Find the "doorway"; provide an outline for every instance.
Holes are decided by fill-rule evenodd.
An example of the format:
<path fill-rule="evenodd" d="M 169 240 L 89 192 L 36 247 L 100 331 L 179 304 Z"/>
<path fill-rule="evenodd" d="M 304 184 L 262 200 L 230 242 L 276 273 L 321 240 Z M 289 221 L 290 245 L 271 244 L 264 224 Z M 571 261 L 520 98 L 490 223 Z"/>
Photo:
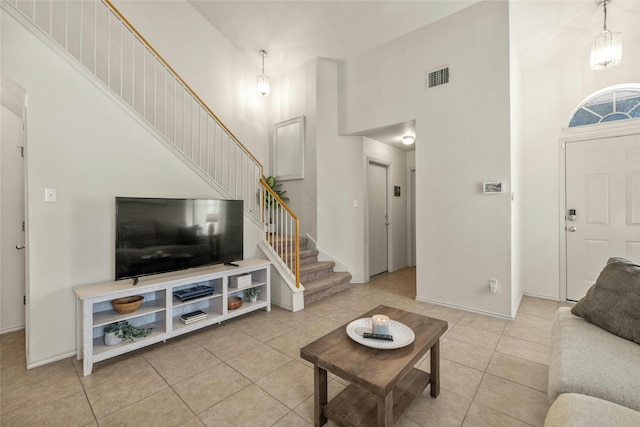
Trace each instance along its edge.
<path fill-rule="evenodd" d="M 25 298 L 26 293 L 25 268 L 26 256 L 24 248 L 25 241 L 25 175 L 24 150 L 25 140 L 24 125 L 26 92 L 14 82 L 2 75 L 2 100 L 0 110 L 1 145 L 0 168 L 0 232 L 2 245 L 0 251 L 0 334 L 25 329 Z"/>
<path fill-rule="evenodd" d="M 369 278 L 388 271 L 388 229 L 389 223 L 388 200 L 388 165 L 369 160 L 368 165 L 367 173 L 368 193 L 368 204 Z"/>
<path fill-rule="evenodd" d="M 623 257 L 640 264 L 640 134 L 570 142 L 566 143 L 565 164 L 565 190 L 566 276 L 566 296 L 568 300 L 576 301 L 582 298 L 595 282 L 600 272 L 610 257 Z"/>
<path fill-rule="evenodd" d="M 410 169 L 410 176 L 409 180 L 410 186 L 409 213 L 409 242 L 410 246 L 409 255 L 409 266 L 416 266 L 416 169 Z"/>

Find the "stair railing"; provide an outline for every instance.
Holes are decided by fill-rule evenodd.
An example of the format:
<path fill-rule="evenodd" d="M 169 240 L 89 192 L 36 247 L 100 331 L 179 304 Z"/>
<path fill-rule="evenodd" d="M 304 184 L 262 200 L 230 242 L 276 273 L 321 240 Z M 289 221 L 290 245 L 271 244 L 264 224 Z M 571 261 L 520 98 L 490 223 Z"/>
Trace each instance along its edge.
<path fill-rule="evenodd" d="M 299 219 L 295 214 L 270 187 L 262 177 L 260 181 L 263 188 L 264 194 L 264 213 L 263 218 L 265 226 L 267 232 L 266 239 L 275 254 L 279 256 L 287 270 L 291 272 L 291 277 L 298 289 L 300 286 L 300 250 Z"/>
<path fill-rule="evenodd" d="M 169 142 L 190 166 L 211 180 L 219 191 L 227 198 L 245 200 L 245 207 L 257 220 L 261 221 L 262 208 L 261 193 L 259 181 L 263 175 L 263 166 L 174 70 L 108 0 L 92 1 L 64 0 L 2 0 L 4 10 L 6 4 L 79 61 L 120 99 Z"/>
<path fill-rule="evenodd" d="M 291 277 L 299 288 L 299 219 L 293 212 L 270 188 L 263 179 L 263 166 L 166 61 L 126 19 L 109 0 L 89 1 L 67 0 L 1 0 L 2 8 L 25 19 L 72 56 L 108 87 L 115 96 L 120 99 L 169 142 L 190 165 L 208 178 L 225 197 L 244 200 L 246 210 L 268 227 L 274 223 L 278 234 L 268 234 L 267 242 L 291 273 Z M 269 209 L 261 207 L 268 196 L 272 197 Z"/>

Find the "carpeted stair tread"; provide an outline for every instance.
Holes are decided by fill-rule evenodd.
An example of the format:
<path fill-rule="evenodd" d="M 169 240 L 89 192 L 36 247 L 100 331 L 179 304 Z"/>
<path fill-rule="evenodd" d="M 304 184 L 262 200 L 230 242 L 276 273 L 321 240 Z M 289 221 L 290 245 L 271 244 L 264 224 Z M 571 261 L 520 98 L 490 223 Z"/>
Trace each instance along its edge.
<path fill-rule="evenodd" d="M 351 274 L 347 272 L 335 272 L 331 274 L 322 278 L 311 281 L 304 284 L 305 292 L 310 293 L 317 292 L 332 286 L 335 284 L 345 280 L 345 279 L 350 280 L 351 278 Z"/>
<path fill-rule="evenodd" d="M 301 265 L 300 270 L 300 274 L 302 275 L 333 268 L 335 265 L 335 263 L 331 261 L 323 261 L 321 262 L 313 263 L 311 264 Z"/>
<path fill-rule="evenodd" d="M 329 275 L 309 282 L 304 284 L 305 288 L 304 301 L 305 306 L 318 301 L 347 289 L 350 286 L 351 274 L 347 272 L 334 272 Z"/>

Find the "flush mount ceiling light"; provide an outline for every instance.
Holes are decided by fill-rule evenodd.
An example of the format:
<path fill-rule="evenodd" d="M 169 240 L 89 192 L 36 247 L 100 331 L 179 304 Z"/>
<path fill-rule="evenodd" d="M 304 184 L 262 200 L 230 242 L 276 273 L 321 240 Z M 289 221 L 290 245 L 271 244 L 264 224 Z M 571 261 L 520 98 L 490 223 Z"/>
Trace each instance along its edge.
<path fill-rule="evenodd" d="M 257 78 L 257 93 L 262 96 L 265 97 L 269 96 L 270 92 L 270 84 L 268 76 L 265 75 L 264 70 L 264 59 L 267 54 L 266 50 L 259 50 L 262 58 L 262 70 L 261 74 Z"/>
<path fill-rule="evenodd" d="M 407 135 L 409 136 L 404 136 L 402 139 L 402 143 L 405 145 L 410 145 L 414 143 L 415 142 L 415 138 L 416 137 L 412 136 Z"/>
<path fill-rule="evenodd" d="M 604 25 L 603 30 L 595 39 L 591 45 L 591 50 L 590 61 L 592 70 L 600 70 L 618 65 L 622 60 L 622 34 L 618 32 L 612 32 L 607 29 L 607 4 L 613 0 L 595 0 L 598 4 L 602 3 L 604 11 Z"/>

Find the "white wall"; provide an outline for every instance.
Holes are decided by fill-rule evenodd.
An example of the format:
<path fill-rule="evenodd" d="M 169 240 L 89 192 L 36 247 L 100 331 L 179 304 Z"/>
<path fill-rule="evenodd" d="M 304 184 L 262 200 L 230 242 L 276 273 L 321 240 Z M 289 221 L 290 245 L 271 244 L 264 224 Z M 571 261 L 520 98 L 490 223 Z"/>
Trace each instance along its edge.
<path fill-rule="evenodd" d="M 338 127 L 338 65 L 333 61 L 317 59 L 317 105 L 316 128 L 317 172 L 317 220 L 318 246 L 326 253 L 346 266 L 352 275 L 352 282 L 360 283 L 365 281 L 364 258 L 365 249 L 363 208 L 365 197 L 363 150 L 363 137 L 340 137 Z M 353 207 L 354 200 L 359 201 L 359 207 Z"/>
<path fill-rule="evenodd" d="M 305 115 L 304 179 L 282 181 L 282 189 L 287 191 L 288 205 L 299 217 L 301 235 L 308 234 L 317 240 L 317 199 L 316 112 L 316 61 L 312 60 L 288 73 L 273 80 L 270 101 L 270 121 L 269 125 L 270 137 L 270 147 L 273 148 L 274 124 Z M 269 169 L 266 174 L 272 176 L 273 170 Z M 273 155 L 272 149 L 269 155 Z"/>
<path fill-rule="evenodd" d="M 417 177 L 417 298 L 511 317 L 511 270 L 510 167 L 508 2 L 491 2 L 480 3 L 348 61 L 341 66 L 340 129 L 343 134 L 378 127 L 383 123 L 396 123 L 415 119 L 420 143 L 416 146 L 415 161 Z M 447 86 L 425 91 L 425 72 L 444 65 L 450 65 L 452 82 Z M 504 195 L 482 196 L 482 181 L 504 181 L 507 191 Z M 488 278 L 497 278 L 501 291 L 497 294 L 489 294 Z"/>
<path fill-rule="evenodd" d="M 217 197 L 213 190 L 139 124 L 136 120 L 69 64 L 6 14 L 2 14 L 2 72 L 28 91 L 27 163 L 28 227 L 29 239 L 26 245 L 29 252 L 28 323 L 28 364 L 32 366 L 72 354 L 75 350 L 76 315 L 73 286 L 114 279 L 114 196 Z M 256 256 L 256 243 L 262 236 L 261 230 L 245 218 L 245 257 Z M 44 203 L 43 189 L 57 188 L 58 203 Z"/>
<path fill-rule="evenodd" d="M 511 300 L 512 313 L 516 314 L 523 296 L 522 257 L 522 225 L 521 199 L 522 195 L 521 186 L 521 174 L 523 159 L 521 154 L 522 136 L 521 128 L 522 120 L 521 112 L 522 112 L 521 100 L 519 96 L 521 90 L 519 52 L 515 43 L 510 43 L 509 47 L 510 63 L 510 110 L 511 166 L 511 226 L 511 283 L 512 287 Z M 509 37 L 513 40 L 515 29 L 511 17 L 513 9 L 509 8 Z"/>
<path fill-rule="evenodd" d="M 338 133 L 337 95 L 339 88 L 337 77 L 337 64 L 331 60 L 316 59 L 274 80 L 270 106 L 272 122 L 276 123 L 301 115 L 306 116 L 305 176 L 303 180 L 284 181 L 283 186 L 291 200 L 288 205 L 299 215 L 301 222 L 301 231 L 315 237 L 320 249 L 332 258 L 338 260 L 353 275 L 353 282 L 363 282 L 367 280 L 366 265 L 367 254 L 366 247 L 366 160 L 368 156 L 391 164 L 391 194 L 393 185 L 400 185 L 405 191 L 402 198 L 391 197 L 390 204 L 392 218 L 390 232 L 393 244 L 390 253 L 389 270 L 394 271 L 407 265 L 407 244 L 406 181 L 407 157 L 405 152 L 367 138 L 357 137 L 341 137 Z M 353 207 L 353 200 L 358 200 L 360 207 Z"/>
<path fill-rule="evenodd" d="M 408 266 L 407 241 L 407 197 L 408 197 L 406 152 L 372 139 L 364 137 L 363 142 L 365 169 L 369 159 L 390 165 L 388 169 L 389 185 L 387 190 L 389 196 L 388 200 L 389 218 L 388 236 L 390 245 L 388 271 L 392 272 Z M 394 197 L 394 186 L 401 186 L 401 197 Z M 367 207 L 369 202 L 363 201 L 363 207 Z M 368 225 L 368 218 L 363 223 Z"/>
<path fill-rule="evenodd" d="M 256 78 L 260 70 L 250 65 L 258 59 L 258 51 L 255 58 L 248 58 L 237 50 L 222 34 L 213 27 L 185 0 L 161 1 L 117 0 L 113 2 L 116 7 L 161 56 L 165 59 L 231 131 L 268 170 L 268 137 L 269 127 L 267 106 L 270 99 L 256 96 Z"/>
<path fill-rule="evenodd" d="M 533 1 L 510 2 L 513 38 L 518 54 L 520 86 L 517 92 L 519 115 L 515 117 L 520 148 L 518 165 L 522 188 L 515 198 L 521 204 L 519 216 L 521 235 L 521 272 L 522 288 L 525 293 L 555 299 L 559 297 L 560 276 L 559 253 L 560 229 L 564 227 L 559 198 L 559 141 L 574 109 L 593 92 L 612 85 L 640 81 L 640 1 L 617 0 L 608 6 L 608 26 L 610 30 L 623 32 L 623 63 L 616 67 L 600 71 L 592 71 L 589 66 L 589 46 L 602 27 L 603 9 L 594 2 Z"/>

